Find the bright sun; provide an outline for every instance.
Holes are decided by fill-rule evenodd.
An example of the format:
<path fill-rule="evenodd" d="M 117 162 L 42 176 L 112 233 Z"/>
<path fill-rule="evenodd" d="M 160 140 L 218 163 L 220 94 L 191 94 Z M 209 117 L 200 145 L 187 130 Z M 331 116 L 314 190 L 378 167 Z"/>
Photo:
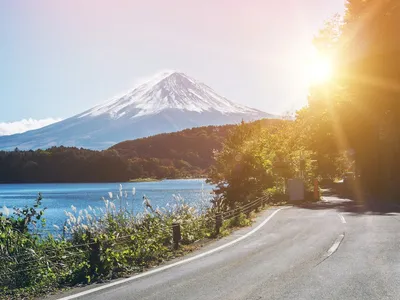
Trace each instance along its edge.
<path fill-rule="evenodd" d="M 315 55 L 311 61 L 310 62 L 308 68 L 308 79 L 310 84 L 321 84 L 328 81 L 332 78 L 333 74 L 333 66 L 332 62 L 329 58 L 318 55 Z"/>

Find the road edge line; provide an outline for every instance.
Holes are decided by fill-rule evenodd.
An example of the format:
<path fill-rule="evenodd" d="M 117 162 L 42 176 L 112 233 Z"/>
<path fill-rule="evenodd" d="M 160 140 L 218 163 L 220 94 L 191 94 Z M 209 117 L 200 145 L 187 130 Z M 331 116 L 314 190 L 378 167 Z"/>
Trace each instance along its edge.
<path fill-rule="evenodd" d="M 184 264 L 198 259 L 219 251 L 224 249 L 237 243 L 250 236 L 256 232 L 260 229 L 269 221 L 280 211 L 289 207 L 283 207 L 276 210 L 261 223 L 256 227 L 244 235 L 236 239 L 218 247 L 192 257 L 170 264 L 148 271 L 135 275 L 131 277 L 120 280 L 84 291 L 79 293 L 57 299 L 60 300 L 71 300 L 103 290 L 129 282 L 147 276 Z"/>

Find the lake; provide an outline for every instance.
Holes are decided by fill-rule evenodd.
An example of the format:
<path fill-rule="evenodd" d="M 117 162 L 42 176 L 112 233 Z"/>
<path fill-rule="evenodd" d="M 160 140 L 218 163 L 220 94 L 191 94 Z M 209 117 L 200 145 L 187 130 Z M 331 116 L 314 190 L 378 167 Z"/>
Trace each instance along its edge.
<path fill-rule="evenodd" d="M 42 203 L 43 207 L 48 207 L 44 214 L 47 224 L 47 228 L 52 228 L 53 224 L 58 225 L 62 225 L 66 219 L 64 211 L 71 211 L 71 205 L 75 206 L 78 211 L 82 209 L 87 209 L 89 205 L 94 208 L 105 208 L 103 198 L 110 199 L 109 191 L 111 192 L 113 201 L 118 208 L 121 202 L 116 196 L 119 195 L 120 183 L 122 186 L 122 192 L 124 196 L 126 191 L 127 198 L 122 201 L 124 206 L 127 206 L 129 210 L 133 209 L 135 213 L 143 211 L 143 196 L 146 196 L 150 200 L 153 207 L 164 207 L 169 203 L 174 203 L 174 199 L 173 195 L 179 195 L 185 199 L 190 205 L 195 205 L 202 201 L 207 202 L 212 198 L 212 193 L 213 186 L 206 183 L 204 179 L 184 179 L 180 180 L 167 180 L 152 182 L 103 183 L 64 183 L 42 184 L 0 184 L 0 211 L 3 211 L 2 207 L 5 206 L 9 208 L 15 207 L 22 207 L 25 205 L 32 205 L 39 192 L 41 193 L 43 198 Z M 135 195 L 131 192 L 134 187 L 136 191 Z"/>

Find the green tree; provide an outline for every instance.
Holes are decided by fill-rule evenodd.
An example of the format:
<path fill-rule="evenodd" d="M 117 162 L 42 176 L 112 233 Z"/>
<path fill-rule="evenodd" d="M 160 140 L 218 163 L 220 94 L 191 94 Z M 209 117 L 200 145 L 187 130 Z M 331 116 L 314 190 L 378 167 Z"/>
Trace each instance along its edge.
<path fill-rule="evenodd" d="M 272 162 L 266 154 L 265 148 L 266 136 L 264 131 L 259 123 L 245 123 L 243 122 L 232 130 L 231 134 L 227 138 L 221 151 L 216 152 L 215 156 L 216 162 L 210 173 L 209 182 L 213 183 L 217 185 L 215 192 L 220 199 L 223 199 L 220 205 L 224 208 L 228 209 L 251 201 L 251 197 L 261 194 L 263 189 L 273 186 L 272 167 Z"/>
<path fill-rule="evenodd" d="M 302 121 L 285 120 L 266 127 L 259 122 L 251 123 L 242 123 L 232 130 L 225 142 L 221 151 L 215 154 L 216 163 L 210 174 L 209 181 L 217 185 L 216 194 L 222 208 L 229 209 L 248 202 L 261 195 L 271 188 L 282 193 L 285 192 L 286 180 L 294 177 L 302 178 L 309 188 L 315 176 L 313 158 L 313 152 L 306 148 L 303 135 L 306 134 Z"/>

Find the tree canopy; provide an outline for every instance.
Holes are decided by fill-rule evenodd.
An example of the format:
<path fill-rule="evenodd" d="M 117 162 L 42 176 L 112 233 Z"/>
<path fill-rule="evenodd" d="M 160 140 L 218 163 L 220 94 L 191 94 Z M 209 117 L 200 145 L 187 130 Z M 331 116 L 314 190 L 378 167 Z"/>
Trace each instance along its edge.
<path fill-rule="evenodd" d="M 302 113 L 309 124 L 314 150 L 321 156 L 331 155 L 335 152 L 350 150 L 355 153 L 356 171 L 361 181 L 360 191 L 372 194 L 381 194 L 386 191 L 394 192 L 393 185 L 399 179 L 399 146 L 400 106 L 398 100 L 400 89 L 400 37 L 397 32 L 400 27 L 400 5 L 398 1 L 384 0 L 348 0 L 346 6 L 346 12 L 343 18 L 336 16 L 328 22 L 315 38 L 315 45 L 318 50 L 329 54 L 335 66 L 334 77 L 328 82 L 311 87 L 308 108 Z"/>

